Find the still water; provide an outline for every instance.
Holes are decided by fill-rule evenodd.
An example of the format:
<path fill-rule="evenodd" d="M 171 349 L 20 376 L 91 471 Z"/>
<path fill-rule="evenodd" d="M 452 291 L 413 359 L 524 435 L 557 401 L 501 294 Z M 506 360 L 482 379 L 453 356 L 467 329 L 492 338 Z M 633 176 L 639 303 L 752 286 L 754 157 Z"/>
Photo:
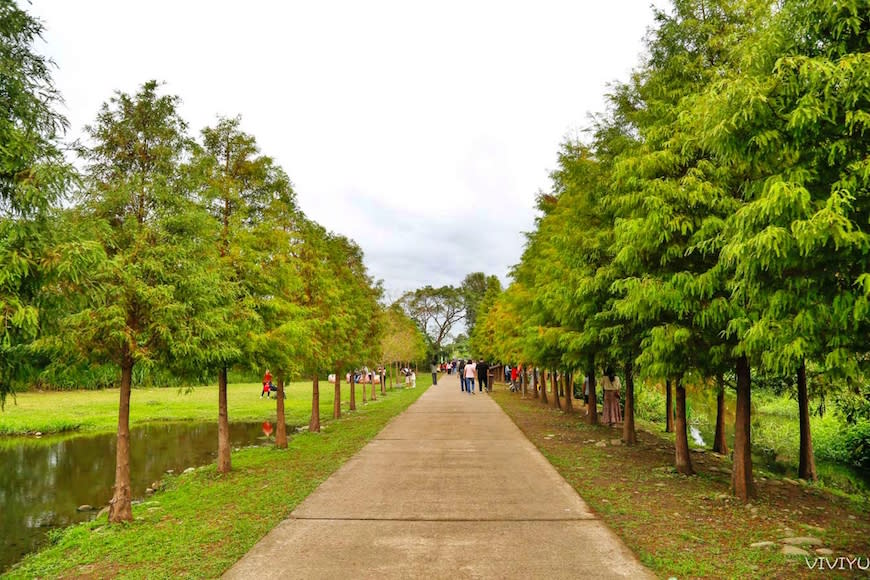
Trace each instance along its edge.
<path fill-rule="evenodd" d="M 703 389 L 687 387 L 688 427 L 690 442 L 699 447 L 711 448 L 714 437 L 717 407 L 716 396 L 714 389 Z M 816 456 L 816 467 L 819 478 L 826 485 L 840 489 L 849 493 L 870 497 L 870 471 L 853 466 L 825 460 Z M 777 456 L 774 452 L 764 449 L 757 439 L 753 439 L 753 461 L 755 466 L 775 474 L 797 479 L 797 458 Z M 798 419 L 774 414 L 760 413 L 753 404 L 752 415 L 752 430 L 757 430 L 763 422 L 776 426 L 788 424 L 796 425 Z M 733 446 L 735 414 L 735 402 L 733 398 L 725 397 L 725 414 L 726 438 L 730 450 Z M 664 388 L 660 387 L 660 392 L 664 395 Z"/>
<path fill-rule="evenodd" d="M 94 518 L 97 512 L 78 512 L 77 507 L 86 504 L 99 508 L 106 505 L 113 495 L 116 445 L 116 435 L 112 433 L 45 438 L 0 438 L 0 568 L 0 573 L 45 541 L 50 530 Z M 178 473 L 189 467 L 195 467 L 213 462 L 217 453 L 217 423 L 187 423 L 152 423 L 131 429 L 131 483 L 134 498 L 143 498 L 147 487 L 171 469 Z M 261 423 L 230 423 L 231 446 L 236 447 L 266 443 Z"/>

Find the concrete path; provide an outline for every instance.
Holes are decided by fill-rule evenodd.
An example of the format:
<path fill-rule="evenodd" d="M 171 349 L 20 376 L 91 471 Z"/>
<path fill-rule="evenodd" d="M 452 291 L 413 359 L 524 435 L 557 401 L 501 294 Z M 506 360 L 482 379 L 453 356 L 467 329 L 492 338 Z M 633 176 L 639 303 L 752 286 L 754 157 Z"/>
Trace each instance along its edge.
<path fill-rule="evenodd" d="M 444 377 L 315 491 L 225 574 L 225 578 L 341 578 L 653 578 L 616 536 L 591 513 L 582 500 L 487 394 L 462 394 L 457 377 Z"/>

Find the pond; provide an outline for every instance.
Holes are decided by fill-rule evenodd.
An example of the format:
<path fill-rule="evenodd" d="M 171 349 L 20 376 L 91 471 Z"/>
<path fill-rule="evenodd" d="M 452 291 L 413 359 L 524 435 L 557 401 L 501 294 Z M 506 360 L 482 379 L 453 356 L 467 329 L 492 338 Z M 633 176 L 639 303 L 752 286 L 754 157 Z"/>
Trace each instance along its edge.
<path fill-rule="evenodd" d="M 714 438 L 717 404 L 715 391 L 711 389 L 700 389 L 687 386 L 688 427 L 690 444 L 695 446 L 710 449 Z M 870 471 L 864 470 L 848 465 L 825 460 L 816 456 L 816 467 L 819 478 L 827 485 L 854 494 L 870 497 Z M 757 437 L 753 434 L 753 462 L 755 467 L 777 475 L 797 479 L 797 458 L 777 456 L 774 452 L 764 449 Z M 754 434 L 763 423 L 775 427 L 794 427 L 798 419 L 780 415 L 759 412 L 753 403 L 752 416 L 752 427 Z M 733 445 L 735 412 L 735 402 L 733 398 L 726 397 L 725 412 L 726 438 L 730 449 Z M 663 386 L 659 392 L 664 394 Z M 786 428 L 781 432 L 790 432 Z"/>
<path fill-rule="evenodd" d="M 87 504 L 99 508 L 106 505 L 113 495 L 115 469 L 116 433 L 92 435 L 59 436 L 48 438 L 0 438 L 0 538 L 0 573 L 44 542 L 50 530 L 94 518 L 98 511 L 78 512 L 77 507 Z M 131 481 L 133 498 L 144 499 L 146 488 L 163 477 L 168 469 L 180 474 L 184 469 L 214 462 L 217 454 L 217 423 L 151 423 L 131 429 Z M 236 447 L 268 443 L 261 423 L 230 423 L 231 446 Z"/>

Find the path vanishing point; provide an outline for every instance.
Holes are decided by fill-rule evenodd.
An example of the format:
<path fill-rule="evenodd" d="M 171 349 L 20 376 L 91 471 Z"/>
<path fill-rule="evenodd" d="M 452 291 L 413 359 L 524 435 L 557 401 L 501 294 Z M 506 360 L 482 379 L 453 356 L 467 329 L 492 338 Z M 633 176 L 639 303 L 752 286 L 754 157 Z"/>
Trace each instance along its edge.
<path fill-rule="evenodd" d="M 359 578 L 654 578 L 619 538 L 607 528 L 488 395 L 462 393 L 456 376 L 443 376 L 440 380 L 297 507 L 290 517 L 271 531 L 225 574 L 228 579 L 298 578 L 354 579 Z"/>

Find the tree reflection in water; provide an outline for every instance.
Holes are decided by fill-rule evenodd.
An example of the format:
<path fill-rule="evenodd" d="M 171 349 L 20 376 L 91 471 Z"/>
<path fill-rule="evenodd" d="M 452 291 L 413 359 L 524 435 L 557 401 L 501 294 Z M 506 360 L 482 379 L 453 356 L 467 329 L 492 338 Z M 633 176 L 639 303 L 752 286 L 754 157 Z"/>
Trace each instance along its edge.
<path fill-rule="evenodd" d="M 101 508 L 111 499 L 114 480 L 116 436 L 112 434 L 80 435 L 39 439 L 25 438 L 0 438 L 0 538 L 0 573 L 40 545 L 50 529 L 65 526 L 95 517 L 97 512 L 78 512 L 77 507 L 86 504 Z M 189 467 L 207 464 L 215 459 L 217 450 L 217 427 L 216 423 L 151 423 L 131 430 L 131 480 L 134 497 L 142 498 L 148 485 L 160 479 L 169 468 L 178 472 Z M 262 443 L 262 427 L 260 423 L 231 423 L 230 428 L 231 445 L 235 447 Z"/>

